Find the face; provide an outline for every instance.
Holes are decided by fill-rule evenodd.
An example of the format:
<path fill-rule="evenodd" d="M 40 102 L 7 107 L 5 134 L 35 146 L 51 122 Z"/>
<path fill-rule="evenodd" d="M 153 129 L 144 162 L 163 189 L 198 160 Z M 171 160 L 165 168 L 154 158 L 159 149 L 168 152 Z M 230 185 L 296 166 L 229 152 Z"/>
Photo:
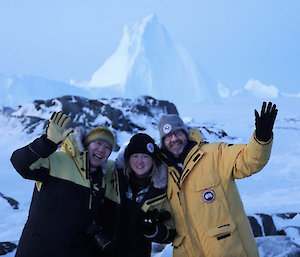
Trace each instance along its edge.
<path fill-rule="evenodd" d="M 131 154 L 129 161 L 130 166 L 131 168 L 135 173 L 137 177 L 142 178 L 148 176 L 148 172 L 149 172 L 153 164 L 153 160 L 152 157 L 146 154 L 142 153 L 136 153 L 132 155 Z"/>
<path fill-rule="evenodd" d="M 92 167 L 96 168 L 106 161 L 111 153 L 112 150 L 110 146 L 107 142 L 101 140 L 97 140 L 90 143 L 87 148 L 89 157 L 89 161 L 90 167 Z"/>
<path fill-rule="evenodd" d="M 187 137 L 185 133 L 181 130 L 178 130 L 177 132 L 171 133 L 164 137 L 163 141 L 166 148 L 169 151 L 177 158 L 182 153 L 184 149 L 187 144 Z"/>

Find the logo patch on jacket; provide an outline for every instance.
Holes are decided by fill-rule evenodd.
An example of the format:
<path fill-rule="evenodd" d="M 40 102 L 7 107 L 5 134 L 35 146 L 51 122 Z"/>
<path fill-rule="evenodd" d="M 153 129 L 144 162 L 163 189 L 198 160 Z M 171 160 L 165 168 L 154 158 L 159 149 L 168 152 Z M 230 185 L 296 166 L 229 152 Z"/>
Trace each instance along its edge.
<path fill-rule="evenodd" d="M 211 189 L 207 189 L 203 191 L 202 196 L 202 200 L 206 203 L 212 203 L 215 199 L 216 195 L 215 192 Z"/>

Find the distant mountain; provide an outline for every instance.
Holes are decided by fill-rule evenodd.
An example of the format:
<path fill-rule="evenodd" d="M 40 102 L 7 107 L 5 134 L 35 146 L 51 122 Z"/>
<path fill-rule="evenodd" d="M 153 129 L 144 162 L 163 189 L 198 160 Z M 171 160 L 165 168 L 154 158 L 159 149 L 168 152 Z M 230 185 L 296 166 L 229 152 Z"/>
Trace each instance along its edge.
<path fill-rule="evenodd" d="M 13 107 L 27 103 L 36 100 L 44 100 L 70 94 L 75 95 L 86 97 L 90 97 L 90 93 L 84 90 L 69 84 L 64 83 L 43 78 L 35 76 L 27 75 L 14 75 L 16 74 L 8 75 L 0 74 L 0 106 L 8 106 Z"/>
<path fill-rule="evenodd" d="M 167 31 L 158 21 L 156 15 L 151 15 L 129 26 L 125 26 L 123 36 L 116 52 L 111 56 L 107 60 L 93 75 L 88 87 L 95 89 L 101 89 L 101 95 L 106 97 L 117 96 L 131 98 L 146 94 L 158 99 L 165 99 L 177 103 L 215 103 L 219 101 L 219 95 L 217 89 L 217 83 L 213 83 L 205 71 L 195 60 L 186 48 L 172 40 Z"/>

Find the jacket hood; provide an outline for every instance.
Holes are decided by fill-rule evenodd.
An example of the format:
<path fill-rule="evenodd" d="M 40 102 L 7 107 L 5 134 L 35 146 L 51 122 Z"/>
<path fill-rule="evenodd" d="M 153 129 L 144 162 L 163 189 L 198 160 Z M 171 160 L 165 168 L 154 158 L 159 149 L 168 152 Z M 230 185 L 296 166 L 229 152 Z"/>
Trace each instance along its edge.
<path fill-rule="evenodd" d="M 155 188 L 160 189 L 165 188 L 167 185 L 167 168 L 163 163 L 159 165 L 152 175 L 151 178 L 152 183 Z M 115 164 L 117 169 L 122 169 L 123 173 L 124 171 L 125 176 L 127 176 L 126 172 L 125 167 L 124 150 L 121 150 L 116 159 Z"/>
<path fill-rule="evenodd" d="M 203 135 L 198 129 L 194 129 L 190 128 L 189 131 L 190 131 L 189 135 L 189 139 L 195 141 L 199 144 L 203 143 L 205 140 L 204 136 Z"/>

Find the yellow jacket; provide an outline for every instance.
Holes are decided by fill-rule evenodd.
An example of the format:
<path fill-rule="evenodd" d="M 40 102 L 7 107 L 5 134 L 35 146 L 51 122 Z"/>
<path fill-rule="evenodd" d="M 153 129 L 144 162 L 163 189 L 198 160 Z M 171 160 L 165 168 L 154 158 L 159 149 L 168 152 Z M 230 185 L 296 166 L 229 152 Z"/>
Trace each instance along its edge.
<path fill-rule="evenodd" d="M 18 172 L 25 178 L 35 180 L 36 184 L 33 195 L 28 218 L 18 245 L 18 254 L 25 256 L 62 256 L 67 257 L 98 256 L 98 251 L 94 246 L 93 238 L 90 238 L 86 231 L 90 224 L 97 218 L 90 208 L 98 211 L 99 207 L 103 200 L 107 181 L 107 177 L 114 169 L 114 161 L 106 161 L 101 167 L 103 175 L 99 172 L 94 172 L 94 190 L 91 190 L 91 184 L 89 178 L 88 156 L 86 150 L 84 150 L 81 140 L 76 140 L 75 133 L 71 133 L 68 137 L 62 144 L 60 150 L 56 151 L 57 147 L 44 135 L 26 146 L 16 150 L 11 157 L 11 161 Z M 81 144 L 81 150 L 78 148 Z"/>
<path fill-rule="evenodd" d="M 171 165 L 167 154 L 164 161 L 168 166 L 168 188 L 167 193 L 171 204 L 172 212 L 174 216 L 177 235 L 173 243 L 174 248 L 173 253 L 175 257 L 222 257 L 249 257 L 259 256 L 258 250 L 249 221 L 245 213 L 235 180 L 250 176 L 259 171 L 265 166 L 269 159 L 272 145 L 272 139 L 268 142 L 258 142 L 254 133 L 248 144 L 229 144 L 220 142 L 216 143 L 204 143 L 202 134 L 197 130 L 191 129 L 189 139 L 198 142 L 188 153 L 184 161 L 181 176 L 175 165 Z"/>

